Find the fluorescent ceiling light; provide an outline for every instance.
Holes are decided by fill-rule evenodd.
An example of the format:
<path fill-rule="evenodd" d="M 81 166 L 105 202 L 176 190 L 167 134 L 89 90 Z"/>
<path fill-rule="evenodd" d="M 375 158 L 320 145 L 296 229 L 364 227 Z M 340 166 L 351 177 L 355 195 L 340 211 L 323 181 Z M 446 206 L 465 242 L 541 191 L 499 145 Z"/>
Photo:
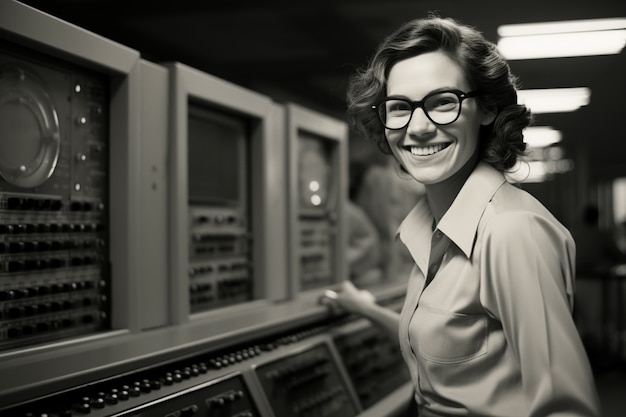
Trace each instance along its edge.
<path fill-rule="evenodd" d="M 607 30 L 626 29 L 626 18 L 609 18 L 605 19 L 593 19 L 583 20 L 561 21 L 518 24 L 503 25 L 498 27 L 498 35 L 502 37 L 523 36 L 543 34 L 558 33 L 587 32 Z"/>
<path fill-rule="evenodd" d="M 557 143 L 562 140 L 562 133 L 554 128 L 545 126 L 534 126 L 524 129 L 523 133 L 524 137 L 524 141 L 530 148 L 543 148 Z"/>
<path fill-rule="evenodd" d="M 615 19 L 601 19 L 537 23 L 514 25 L 503 25 L 498 28 L 498 34 L 501 38 L 498 42 L 498 48 L 504 57 L 509 60 L 598 55 L 619 54 L 626 44 L 626 18 L 619 18 Z"/>
<path fill-rule="evenodd" d="M 577 33 L 539 35 L 502 38 L 498 43 L 498 48 L 506 60 L 514 60 L 581 56 L 619 54 L 626 44 L 626 29 L 612 31 Z"/>
<path fill-rule="evenodd" d="M 547 113 L 572 112 L 590 103 L 591 89 L 584 87 L 577 88 L 536 89 L 522 90 L 518 90 L 518 103 L 526 105 L 534 114 Z"/>

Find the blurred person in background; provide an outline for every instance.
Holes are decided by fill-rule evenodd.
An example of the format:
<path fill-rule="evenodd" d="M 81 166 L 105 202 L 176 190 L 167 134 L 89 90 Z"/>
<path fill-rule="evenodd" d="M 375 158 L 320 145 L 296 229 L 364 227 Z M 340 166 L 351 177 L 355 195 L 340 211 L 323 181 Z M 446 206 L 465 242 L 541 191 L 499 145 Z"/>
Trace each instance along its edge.
<path fill-rule="evenodd" d="M 402 171 L 401 167 L 395 159 L 388 156 L 385 165 L 375 164 L 365 170 L 360 186 L 355 194 L 355 202 L 367 215 L 375 227 L 380 239 L 381 265 L 384 281 L 406 281 L 412 267 L 413 263 L 407 248 L 395 239 L 395 235 L 399 226 L 406 215 L 424 194 L 424 186 Z"/>
<path fill-rule="evenodd" d="M 362 208 L 349 200 L 346 208 L 349 225 L 348 252 L 348 262 L 351 280 L 355 285 L 362 286 L 368 286 L 380 283 L 382 279 L 383 272 L 381 266 L 380 238 L 374 226 Z"/>

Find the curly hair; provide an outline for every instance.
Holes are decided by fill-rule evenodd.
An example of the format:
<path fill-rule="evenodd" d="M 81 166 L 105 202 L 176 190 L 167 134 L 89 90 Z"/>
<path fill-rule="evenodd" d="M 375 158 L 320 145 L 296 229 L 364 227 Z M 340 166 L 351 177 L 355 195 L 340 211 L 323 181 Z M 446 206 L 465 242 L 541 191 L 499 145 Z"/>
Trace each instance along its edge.
<path fill-rule="evenodd" d="M 489 41 L 476 29 L 450 18 L 442 18 L 431 14 L 426 18 L 413 20 L 404 24 L 381 43 L 367 67 L 358 71 L 350 80 L 347 96 L 349 122 L 352 128 L 374 142 L 383 153 L 392 154 L 383 128 L 371 106 L 385 98 L 388 76 L 393 65 L 402 60 L 430 52 L 443 51 L 460 66 L 473 90 L 479 90 L 478 99 L 482 106 L 497 115 L 491 124 L 481 127 L 479 134 L 480 158 L 502 172 L 510 170 L 525 151 L 522 130 L 531 124 L 532 116 L 525 106 L 517 104 L 517 92 L 518 80 L 511 72 L 508 64 L 498 51 L 495 45 Z"/>

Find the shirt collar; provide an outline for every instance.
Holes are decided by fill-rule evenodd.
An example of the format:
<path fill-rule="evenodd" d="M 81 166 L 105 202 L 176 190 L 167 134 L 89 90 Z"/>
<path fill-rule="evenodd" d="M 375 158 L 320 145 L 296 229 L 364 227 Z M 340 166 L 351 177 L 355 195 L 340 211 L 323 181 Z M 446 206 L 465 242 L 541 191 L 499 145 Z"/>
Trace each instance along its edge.
<path fill-rule="evenodd" d="M 400 225 L 396 234 L 396 238 L 400 238 L 411 254 L 414 260 L 423 272 L 428 263 L 429 252 L 423 249 L 430 246 L 423 246 L 430 243 L 432 232 L 432 226 L 434 218 L 425 196 L 420 199 L 416 205 L 408 214 Z M 418 242 L 417 244 L 409 244 L 414 240 Z"/>
<path fill-rule="evenodd" d="M 446 212 L 437 227 L 450 238 L 465 254 L 469 259 L 472 251 L 478 224 L 487 205 L 491 200 L 496 191 L 506 182 L 504 175 L 486 163 L 480 162 L 468 178 L 450 207 Z"/>
<path fill-rule="evenodd" d="M 484 162 L 480 162 L 468 178 L 450 207 L 439 222 L 438 227 L 451 241 L 463 251 L 469 259 L 471 255 L 478 224 L 487 205 L 495 193 L 506 181 L 503 174 Z M 398 229 L 397 235 L 406 244 L 414 239 L 418 238 L 423 242 L 430 242 L 432 231 L 433 216 L 426 198 L 422 198 L 406 217 Z M 412 254 L 417 264 L 428 263 L 428 254 L 423 249 Z"/>

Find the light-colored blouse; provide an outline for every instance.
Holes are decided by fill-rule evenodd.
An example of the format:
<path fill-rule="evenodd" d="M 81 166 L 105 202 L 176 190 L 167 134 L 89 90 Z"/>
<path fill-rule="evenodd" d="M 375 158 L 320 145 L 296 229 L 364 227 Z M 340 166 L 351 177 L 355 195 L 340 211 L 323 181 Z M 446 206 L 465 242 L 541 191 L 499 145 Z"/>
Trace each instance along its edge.
<path fill-rule="evenodd" d="M 479 163 L 435 229 L 433 218 L 426 198 L 422 199 L 407 216 L 398 230 L 399 237 L 409 250 L 416 264 L 411 273 L 405 303 L 401 312 L 399 334 L 403 356 L 410 369 L 421 417 L 436 416 L 526 417 L 549 416 L 600 416 L 593 374 L 571 314 L 573 305 L 575 244 L 569 232 L 546 208 L 527 192 L 507 182 L 503 174 L 484 163 Z M 437 251 L 445 253 L 441 261 L 435 260 Z M 434 248 L 431 260 L 431 244 Z"/>

